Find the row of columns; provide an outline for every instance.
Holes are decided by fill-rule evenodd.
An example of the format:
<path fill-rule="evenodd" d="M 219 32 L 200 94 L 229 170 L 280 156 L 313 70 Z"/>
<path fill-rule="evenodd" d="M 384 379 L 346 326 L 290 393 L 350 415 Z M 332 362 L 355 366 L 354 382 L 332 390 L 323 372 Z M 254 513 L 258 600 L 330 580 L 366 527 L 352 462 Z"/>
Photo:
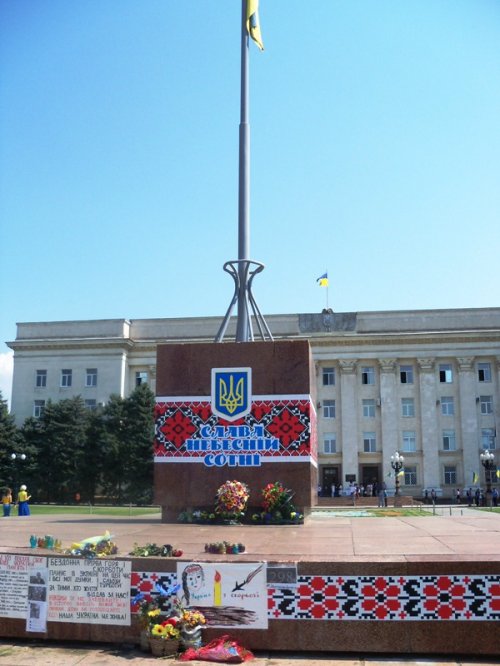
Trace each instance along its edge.
<path fill-rule="evenodd" d="M 436 402 L 438 398 L 436 374 L 436 358 L 416 358 L 418 372 L 415 376 L 420 403 L 420 419 L 422 450 L 422 467 L 419 485 L 429 488 L 440 488 L 442 480 L 439 460 L 440 442 L 440 426 L 436 410 Z M 474 357 L 459 357 L 455 359 L 458 372 L 458 396 L 460 403 L 460 424 L 462 447 L 462 461 L 464 472 L 476 471 L 481 469 L 479 458 L 480 435 L 478 431 L 477 408 L 475 399 L 477 390 Z M 341 425 L 343 464 L 343 474 L 353 474 L 357 477 L 359 469 L 358 454 L 359 433 L 358 428 L 358 390 L 357 359 L 340 359 Z M 400 405 L 397 387 L 398 377 L 397 372 L 399 361 L 395 359 L 379 359 L 380 379 L 382 455 L 382 465 L 383 473 L 390 468 L 390 456 L 401 448 L 399 430 Z M 495 361 L 497 377 L 492 377 L 491 389 L 496 396 L 495 406 L 498 411 L 498 388 L 500 384 L 500 356 Z"/>

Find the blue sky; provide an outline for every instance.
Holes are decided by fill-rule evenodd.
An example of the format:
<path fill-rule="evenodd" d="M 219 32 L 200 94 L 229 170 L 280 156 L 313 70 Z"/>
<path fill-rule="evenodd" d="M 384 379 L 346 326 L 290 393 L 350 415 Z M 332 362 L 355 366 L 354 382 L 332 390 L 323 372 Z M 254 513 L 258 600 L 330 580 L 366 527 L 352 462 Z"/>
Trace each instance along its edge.
<path fill-rule="evenodd" d="M 16 338 L 16 322 L 127 317 L 223 316 L 232 295 L 232 281 L 222 270 L 224 261 L 237 258 L 237 185 L 240 65 L 240 2 L 236 0 L 0 0 L 0 390 L 8 394 L 10 360 L 4 342 Z M 260 18 L 265 47 L 262 53 L 252 44 L 250 59 L 251 187 L 251 257 L 267 266 L 253 286 L 263 314 L 319 311 L 326 305 L 326 290 L 316 285 L 316 277 L 329 270 L 328 304 L 336 311 L 477 307 L 498 306 L 500 229 L 500 2 L 496 0 L 260 0 Z"/>

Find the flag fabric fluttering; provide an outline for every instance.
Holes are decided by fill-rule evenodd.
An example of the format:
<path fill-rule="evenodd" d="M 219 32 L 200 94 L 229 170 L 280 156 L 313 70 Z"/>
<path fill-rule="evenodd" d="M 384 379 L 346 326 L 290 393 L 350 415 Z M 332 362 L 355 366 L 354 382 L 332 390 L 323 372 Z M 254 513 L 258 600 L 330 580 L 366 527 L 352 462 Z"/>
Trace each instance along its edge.
<path fill-rule="evenodd" d="M 264 47 L 261 34 L 259 18 L 258 12 L 259 0 L 247 0 L 246 21 L 247 32 L 260 49 L 264 51 Z"/>
<path fill-rule="evenodd" d="M 472 477 L 472 484 L 475 485 L 478 483 L 479 478 L 477 473 L 475 472 L 473 472 Z"/>
<path fill-rule="evenodd" d="M 325 273 L 318 278 L 317 279 L 317 283 L 322 287 L 328 287 L 329 282 L 327 273 Z"/>

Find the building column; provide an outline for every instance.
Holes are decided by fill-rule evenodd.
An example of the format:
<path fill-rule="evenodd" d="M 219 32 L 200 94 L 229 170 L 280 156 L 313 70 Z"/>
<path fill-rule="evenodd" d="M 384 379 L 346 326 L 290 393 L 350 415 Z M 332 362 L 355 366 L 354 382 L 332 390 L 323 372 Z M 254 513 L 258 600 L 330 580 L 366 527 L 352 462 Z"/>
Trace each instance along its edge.
<path fill-rule="evenodd" d="M 356 386 L 356 360 L 339 360 L 340 373 L 341 423 L 342 447 L 342 460 L 343 474 L 342 485 L 345 485 L 345 479 L 347 474 L 351 474 L 355 475 L 356 480 L 359 481 L 358 443 L 358 406 Z"/>
<path fill-rule="evenodd" d="M 387 480 L 387 474 L 392 471 L 390 463 L 391 457 L 399 448 L 398 423 L 399 423 L 398 412 L 399 405 L 397 400 L 396 381 L 396 373 L 397 359 L 382 359 L 379 361 L 380 371 L 381 424 L 382 444 L 382 478 Z"/>
<path fill-rule="evenodd" d="M 458 367 L 460 410 L 460 423 L 462 446 L 463 471 L 464 487 L 468 487 L 472 486 L 473 482 L 472 476 L 474 472 L 481 468 L 479 457 L 479 439 L 477 413 L 475 377 L 473 365 L 474 357 L 457 358 Z"/>
<path fill-rule="evenodd" d="M 421 416 L 422 455 L 423 463 L 423 487 L 430 490 L 434 488 L 439 496 L 441 483 L 439 456 L 439 434 L 437 430 L 438 422 L 436 412 L 437 404 L 436 381 L 434 369 L 435 358 L 417 358 L 419 369 L 419 385 Z"/>

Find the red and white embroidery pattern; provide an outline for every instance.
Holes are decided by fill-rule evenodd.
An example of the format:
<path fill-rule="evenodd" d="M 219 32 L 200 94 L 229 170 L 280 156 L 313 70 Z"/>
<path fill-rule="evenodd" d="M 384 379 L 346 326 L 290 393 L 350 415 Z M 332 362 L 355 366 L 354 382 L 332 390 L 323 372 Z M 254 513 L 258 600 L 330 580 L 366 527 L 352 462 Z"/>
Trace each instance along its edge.
<path fill-rule="evenodd" d="M 444 575 L 410 576 L 307 576 L 298 576 L 296 587 L 283 589 L 268 587 L 268 619 L 288 620 L 309 619 L 315 620 L 422 621 L 438 621 L 442 620 L 461 621 L 500 621 L 500 575 Z M 154 584 L 159 583 L 166 588 L 176 583 L 176 574 L 145 572 L 133 572 L 131 578 L 131 599 L 141 592 L 148 597 L 158 597 Z"/>
<path fill-rule="evenodd" d="M 224 421 L 213 414 L 209 402 L 201 401 L 157 402 L 155 409 L 155 431 L 154 452 L 155 458 L 167 457 L 182 458 L 202 457 L 204 453 L 187 451 L 185 444 L 187 439 L 201 439 L 200 431 L 203 426 L 230 426 L 246 425 L 251 428 L 261 425 L 264 429 L 265 437 L 278 439 L 280 444 L 278 451 L 267 450 L 260 453 L 261 457 L 278 457 L 311 456 L 316 459 L 315 439 L 311 440 L 311 432 L 315 431 L 314 416 L 310 401 L 306 399 L 260 400 L 254 399 L 250 413 L 244 417 L 231 423 Z"/>

